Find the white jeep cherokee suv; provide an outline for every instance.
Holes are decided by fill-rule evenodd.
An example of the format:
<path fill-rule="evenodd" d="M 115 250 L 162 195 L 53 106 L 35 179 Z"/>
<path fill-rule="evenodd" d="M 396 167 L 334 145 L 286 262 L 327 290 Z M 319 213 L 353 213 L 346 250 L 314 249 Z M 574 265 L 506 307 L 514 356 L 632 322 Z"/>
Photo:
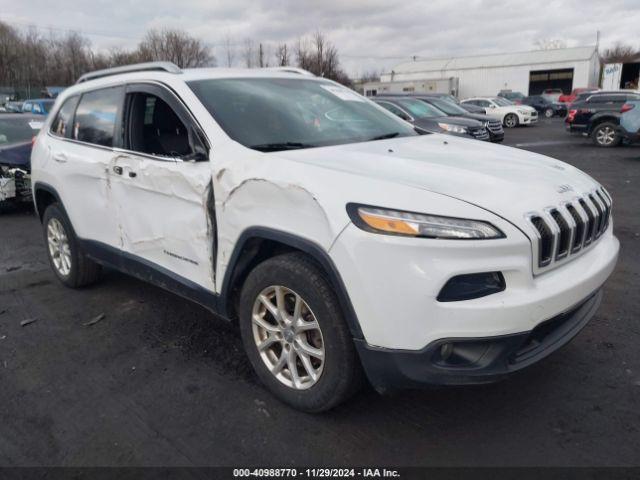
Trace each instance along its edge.
<path fill-rule="evenodd" d="M 505 127 L 509 128 L 513 128 L 519 125 L 529 125 L 537 123 L 538 118 L 538 114 L 534 107 L 526 105 L 518 105 L 502 97 L 477 97 L 463 100 L 460 104 L 471 104 L 485 108 L 486 114 L 502 122 Z"/>
<path fill-rule="evenodd" d="M 33 147 L 33 193 L 53 270 L 62 283 L 75 289 L 97 281 L 102 266 L 112 267 L 190 299 L 239 324 L 247 355 L 259 378 L 279 399 L 306 411 L 324 411 L 349 397 L 366 377 L 378 390 L 432 384 L 473 384 L 497 380 L 542 358 L 571 340 L 593 315 L 601 298 L 600 288 L 615 267 L 619 244 L 612 231 L 611 198 L 597 181 L 568 164 L 525 151 L 419 131 L 366 99 L 333 82 L 293 69 L 232 70 L 220 69 L 181 70 L 171 64 L 146 64 L 90 73 L 62 93 Z"/>

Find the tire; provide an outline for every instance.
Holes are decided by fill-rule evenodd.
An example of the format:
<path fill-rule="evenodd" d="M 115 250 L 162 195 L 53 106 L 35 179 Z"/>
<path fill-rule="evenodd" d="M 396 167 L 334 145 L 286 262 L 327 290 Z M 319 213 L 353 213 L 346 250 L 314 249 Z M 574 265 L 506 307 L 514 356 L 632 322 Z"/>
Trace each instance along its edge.
<path fill-rule="evenodd" d="M 43 215 L 43 233 L 48 256 L 53 271 L 60 281 L 65 285 L 72 288 L 79 288 L 96 282 L 100 278 L 101 267 L 87 257 L 81 250 L 70 222 L 63 210 L 56 202 L 47 207 Z"/>
<path fill-rule="evenodd" d="M 319 267 L 306 255 L 298 252 L 276 256 L 261 263 L 252 270 L 245 281 L 240 295 L 239 316 L 241 335 L 247 355 L 259 379 L 278 399 L 299 410 L 309 412 L 319 412 L 328 410 L 345 401 L 361 387 L 364 377 L 350 332 L 345 321 L 335 293 Z M 291 321 L 296 303 L 300 305 L 299 324 L 309 329 L 297 333 L 291 329 Z M 279 295 L 285 308 L 284 320 L 276 304 Z M 322 352 L 322 357 L 308 354 L 309 346 L 318 354 Z M 270 309 L 261 299 L 269 301 Z M 311 374 L 309 368 L 316 374 L 314 379 Z M 291 364 L 296 374 L 292 375 Z M 279 320 L 272 312 L 280 316 Z M 264 347 L 259 350 L 259 343 Z"/>
<path fill-rule="evenodd" d="M 517 127 L 519 123 L 519 119 L 517 115 L 512 113 L 508 113 L 504 118 L 503 123 L 506 128 L 513 128 Z"/>
<path fill-rule="evenodd" d="M 554 115 L 554 110 L 551 108 L 547 108 L 546 110 L 545 108 L 544 114 L 546 118 L 552 118 Z"/>
<path fill-rule="evenodd" d="M 598 146 L 606 148 L 617 147 L 621 142 L 621 138 L 617 131 L 617 126 L 611 122 L 602 122 L 593 129 L 591 133 L 591 140 Z"/>

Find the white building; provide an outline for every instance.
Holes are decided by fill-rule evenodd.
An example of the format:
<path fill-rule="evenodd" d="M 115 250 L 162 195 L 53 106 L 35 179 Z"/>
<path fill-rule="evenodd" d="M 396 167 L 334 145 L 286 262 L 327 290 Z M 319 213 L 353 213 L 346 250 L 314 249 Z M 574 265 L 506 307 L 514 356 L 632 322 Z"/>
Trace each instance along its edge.
<path fill-rule="evenodd" d="M 409 92 L 422 93 L 431 92 L 452 93 L 460 98 L 495 95 L 501 90 L 508 89 L 531 95 L 540 93 L 547 88 L 560 88 L 567 94 L 572 88 L 598 86 L 600 72 L 600 64 L 597 48 L 593 46 L 585 47 L 533 51 L 525 52 L 427 60 L 417 60 L 400 64 L 393 68 L 391 72 L 382 74 L 380 82 L 371 83 L 364 86 L 365 93 L 369 95 Z M 440 86 L 448 87 L 449 91 L 443 90 Z"/>

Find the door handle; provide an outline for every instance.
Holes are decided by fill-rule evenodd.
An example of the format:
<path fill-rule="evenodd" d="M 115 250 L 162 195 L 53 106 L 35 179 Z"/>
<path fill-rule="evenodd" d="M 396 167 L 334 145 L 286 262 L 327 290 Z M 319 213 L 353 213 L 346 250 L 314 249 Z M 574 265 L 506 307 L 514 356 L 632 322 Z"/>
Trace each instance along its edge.
<path fill-rule="evenodd" d="M 114 166 L 113 169 L 114 172 L 119 175 L 122 175 L 123 171 L 123 168 L 119 166 Z"/>
<path fill-rule="evenodd" d="M 55 153 L 53 156 L 54 161 L 61 163 L 66 163 L 67 161 L 67 156 L 63 153 Z"/>

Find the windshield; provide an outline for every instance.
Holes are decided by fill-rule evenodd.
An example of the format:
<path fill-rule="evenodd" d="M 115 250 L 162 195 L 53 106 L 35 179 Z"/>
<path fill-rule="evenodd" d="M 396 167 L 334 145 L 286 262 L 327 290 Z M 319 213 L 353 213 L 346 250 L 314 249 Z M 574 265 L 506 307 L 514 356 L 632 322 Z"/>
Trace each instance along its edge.
<path fill-rule="evenodd" d="M 514 103 L 504 98 L 498 97 L 492 99 L 493 102 L 500 106 L 509 106 L 514 105 Z"/>
<path fill-rule="evenodd" d="M 262 151 L 273 151 L 354 143 L 401 136 L 419 135 L 411 126 L 350 90 L 331 82 L 297 78 L 235 78 L 231 79 L 211 79 L 188 82 L 190 87 L 219 124 L 231 138 L 247 147 Z"/>
<path fill-rule="evenodd" d="M 42 123 L 29 118 L 7 119 L 0 118 L 0 146 L 8 144 L 28 142 L 37 134 Z"/>
<path fill-rule="evenodd" d="M 410 114 L 416 118 L 442 117 L 447 115 L 443 111 L 432 105 L 416 99 L 397 99 L 396 102 L 402 107 L 407 110 Z"/>
<path fill-rule="evenodd" d="M 454 103 L 451 102 L 451 101 L 433 98 L 434 99 L 429 99 L 429 103 L 448 115 L 464 115 L 468 114 L 468 111 Z"/>

